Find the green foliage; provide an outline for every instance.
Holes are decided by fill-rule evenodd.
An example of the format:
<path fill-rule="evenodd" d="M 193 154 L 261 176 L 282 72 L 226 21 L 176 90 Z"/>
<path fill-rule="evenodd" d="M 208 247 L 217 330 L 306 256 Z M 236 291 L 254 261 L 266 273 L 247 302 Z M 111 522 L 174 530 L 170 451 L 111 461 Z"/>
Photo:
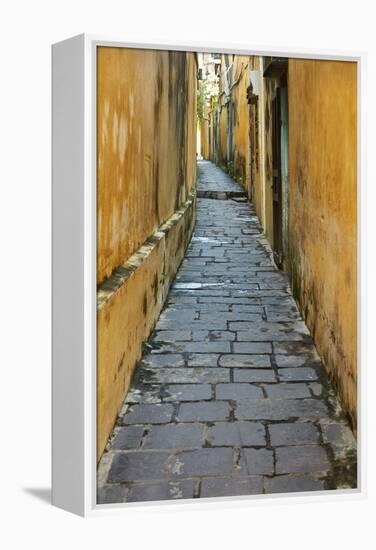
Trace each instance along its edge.
<path fill-rule="evenodd" d="M 218 96 L 211 96 L 210 99 L 210 108 L 211 110 L 215 110 L 218 106 L 219 100 L 218 101 Z"/>
<path fill-rule="evenodd" d="M 200 82 L 199 80 L 199 87 L 197 97 L 197 115 L 199 120 L 202 121 L 204 117 L 204 108 L 206 103 L 208 99 L 207 85 L 205 80 L 201 80 Z"/>

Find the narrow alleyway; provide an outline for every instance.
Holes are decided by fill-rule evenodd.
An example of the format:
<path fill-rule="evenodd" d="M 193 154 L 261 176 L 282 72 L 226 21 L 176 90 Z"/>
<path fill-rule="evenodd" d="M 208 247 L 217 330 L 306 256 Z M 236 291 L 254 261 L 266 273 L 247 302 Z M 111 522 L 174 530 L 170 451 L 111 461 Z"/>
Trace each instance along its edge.
<path fill-rule="evenodd" d="M 124 502 L 317 490 L 356 487 L 356 450 L 355 441 L 314 347 L 308 330 L 301 318 L 290 292 L 287 276 L 274 267 L 268 245 L 253 209 L 244 196 L 243 188 L 209 161 L 201 161 L 199 165 L 199 178 L 196 229 L 163 311 L 139 365 L 115 430 L 100 463 L 98 474 L 98 502 Z"/>

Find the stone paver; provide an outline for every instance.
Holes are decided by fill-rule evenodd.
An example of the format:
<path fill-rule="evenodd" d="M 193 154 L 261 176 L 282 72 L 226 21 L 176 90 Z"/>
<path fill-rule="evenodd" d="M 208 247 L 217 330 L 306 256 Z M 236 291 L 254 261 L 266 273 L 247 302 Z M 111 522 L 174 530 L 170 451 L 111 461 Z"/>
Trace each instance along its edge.
<path fill-rule="evenodd" d="M 200 447 L 203 442 L 203 436 L 204 426 L 199 424 L 181 423 L 171 423 L 164 425 L 156 425 L 151 427 L 150 432 L 146 435 L 143 447 L 145 449 L 164 449 L 168 448 L 187 449 Z"/>
<path fill-rule="evenodd" d="M 114 438 L 112 442 L 112 450 L 119 450 L 136 449 L 140 446 L 143 435 L 145 430 L 144 426 L 125 426 L 127 427 L 122 427 L 115 430 Z"/>
<path fill-rule="evenodd" d="M 292 420 L 307 419 L 318 420 L 322 418 L 328 417 L 329 413 L 328 405 L 323 401 L 315 399 L 276 399 L 266 398 L 262 400 L 249 400 L 243 399 L 238 401 L 236 411 L 236 416 L 238 419 L 275 421 L 273 420 Z"/>
<path fill-rule="evenodd" d="M 126 501 L 131 502 L 160 501 L 170 499 L 185 499 L 194 497 L 196 482 L 192 479 L 187 480 L 153 483 L 142 483 L 134 484 L 130 487 Z"/>
<path fill-rule="evenodd" d="M 247 475 L 262 474 L 272 475 L 274 472 L 274 451 L 267 449 L 254 449 L 246 448 L 242 450 L 242 455 L 241 455 L 243 459 L 242 470 L 244 470 Z"/>
<path fill-rule="evenodd" d="M 316 370 L 310 367 L 303 367 L 299 368 L 290 368 L 280 369 L 278 372 L 279 377 L 282 382 L 287 381 L 313 381 L 319 379 L 319 376 Z"/>
<path fill-rule="evenodd" d="M 151 451 L 127 451 L 115 453 L 114 455 L 107 479 L 108 483 L 115 482 L 120 483 L 125 481 L 146 480 L 153 480 L 156 478 L 163 479 L 167 477 L 167 463 L 170 456 L 169 452 Z"/>
<path fill-rule="evenodd" d="M 166 402 L 173 401 L 171 402 L 188 401 L 199 401 L 211 399 L 212 393 L 212 386 L 209 384 L 168 384 L 163 387 L 162 392 L 163 400 Z"/>
<path fill-rule="evenodd" d="M 210 162 L 200 162 L 196 228 L 161 315 L 136 371 L 123 408 L 98 468 L 98 503 L 133 502 L 304 491 L 319 491 L 338 488 L 356 487 L 356 442 L 290 291 L 287 275 L 276 269 L 271 259 L 271 251 L 263 234 L 254 209 L 246 200 L 243 188 Z"/>
<path fill-rule="evenodd" d="M 170 472 L 173 477 L 211 476 L 224 475 L 230 475 L 235 472 L 234 461 L 234 454 L 232 449 L 227 447 L 223 448 L 203 448 L 190 451 L 183 451 L 171 457 L 170 466 Z"/>
<path fill-rule="evenodd" d="M 272 348 L 271 343 L 241 342 L 235 342 L 233 345 L 233 352 L 243 354 L 272 354 Z"/>
<path fill-rule="evenodd" d="M 262 476 L 249 476 L 243 479 L 218 477 L 208 478 L 204 478 L 201 482 L 201 486 L 200 497 L 215 497 L 239 495 L 249 495 L 262 493 L 263 481 Z"/>
<path fill-rule="evenodd" d="M 174 409 L 171 404 L 161 404 L 139 404 L 130 406 L 125 414 L 124 419 L 123 418 L 125 424 L 141 424 L 150 423 L 155 424 L 166 423 L 171 421 Z"/>
<path fill-rule="evenodd" d="M 298 422 L 288 423 L 284 422 L 282 423 L 269 424 L 268 428 L 270 436 L 270 441 L 272 446 L 280 446 L 297 445 L 314 444 L 319 442 L 319 432 L 317 427 L 311 422 Z"/>
<path fill-rule="evenodd" d="M 275 372 L 271 369 L 267 370 L 251 369 L 241 368 L 243 369 L 233 369 L 233 376 L 235 382 L 251 382 L 255 383 L 260 382 L 276 382 L 277 380 Z"/>
<path fill-rule="evenodd" d="M 223 355 L 219 360 L 219 365 L 226 367 L 245 367 L 266 368 L 271 367 L 271 360 L 269 355 L 247 355 L 229 354 L 227 355 Z"/>
<path fill-rule="evenodd" d="M 265 479 L 265 493 L 288 493 L 295 492 L 316 491 L 325 490 L 325 485 L 324 480 L 307 475 L 279 475 L 274 477 Z"/>
<path fill-rule="evenodd" d="M 329 470 L 330 466 L 327 454 L 322 446 L 316 445 L 308 445 L 304 446 L 300 445 L 301 446 L 280 447 L 275 450 L 276 456 L 276 474 L 293 473 L 327 472 Z"/>
<path fill-rule="evenodd" d="M 266 446 L 266 433 L 263 424 L 256 422 L 217 422 L 212 426 L 208 428 L 207 442 L 212 446 L 265 446 Z"/>
<path fill-rule="evenodd" d="M 219 420 L 225 420 L 229 419 L 230 413 L 230 405 L 224 401 L 218 401 L 195 403 L 181 403 L 178 415 L 178 420 L 182 422 L 199 421 L 203 421 L 207 422 Z"/>
<path fill-rule="evenodd" d="M 216 399 L 228 399 L 235 400 L 247 398 L 263 398 L 263 393 L 262 389 L 254 385 L 245 383 L 229 383 L 225 384 L 218 384 L 216 387 Z"/>
<path fill-rule="evenodd" d="M 273 398 L 308 398 L 312 395 L 309 388 L 308 384 L 300 383 L 291 384 L 289 383 L 282 383 L 278 384 L 268 385 L 263 385 L 264 390 L 266 391 L 267 397 Z"/>

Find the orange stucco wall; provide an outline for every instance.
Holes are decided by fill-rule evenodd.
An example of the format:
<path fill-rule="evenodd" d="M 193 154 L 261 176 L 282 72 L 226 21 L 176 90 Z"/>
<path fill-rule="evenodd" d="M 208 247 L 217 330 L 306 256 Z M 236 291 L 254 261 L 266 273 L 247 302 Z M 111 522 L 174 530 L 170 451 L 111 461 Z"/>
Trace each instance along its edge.
<path fill-rule="evenodd" d="M 97 76 L 98 102 L 97 110 L 98 224 L 98 283 L 111 275 L 112 271 L 132 254 L 160 224 L 170 216 L 186 199 L 196 177 L 196 122 L 192 114 L 196 109 L 196 59 L 194 53 L 119 48 L 99 47 L 98 51 Z"/>
<path fill-rule="evenodd" d="M 248 190 L 250 183 L 250 156 L 249 133 L 249 106 L 247 100 L 248 74 L 250 60 L 249 56 L 234 56 L 233 73 L 232 103 L 233 119 L 233 160 L 232 173 L 234 178 Z"/>
<path fill-rule="evenodd" d="M 357 153 L 357 67 L 355 63 L 345 62 L 302 60 L 290 59 L 288 71 L 289 114 L 289 217 L 290 267 L 293 290 L 314 339 L 315 343 L 332 379 L 337 387 L 354 426 L 356 425 L 357 377 Z"/>

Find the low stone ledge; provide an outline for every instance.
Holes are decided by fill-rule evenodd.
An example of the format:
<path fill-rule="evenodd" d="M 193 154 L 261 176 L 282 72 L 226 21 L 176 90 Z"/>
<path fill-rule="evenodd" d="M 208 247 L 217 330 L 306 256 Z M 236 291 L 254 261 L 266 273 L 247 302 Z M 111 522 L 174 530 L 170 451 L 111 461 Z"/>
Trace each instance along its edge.
<path fill-rule="evenodd" d="M 142 264 L 158 243 L 162 240 L 172 227 L 176 225 L 192 205 L 195 199 L 196 193 L 192 192 L 182 207 L 180 208 L 151 235 L 146 240 L 141 247 L 128 258 L 129 259 L 115 269 L 111 275 L 97 287 L 97 310 L 101 309 L 111 298 L 114 293 L 125 283 Z"/>

